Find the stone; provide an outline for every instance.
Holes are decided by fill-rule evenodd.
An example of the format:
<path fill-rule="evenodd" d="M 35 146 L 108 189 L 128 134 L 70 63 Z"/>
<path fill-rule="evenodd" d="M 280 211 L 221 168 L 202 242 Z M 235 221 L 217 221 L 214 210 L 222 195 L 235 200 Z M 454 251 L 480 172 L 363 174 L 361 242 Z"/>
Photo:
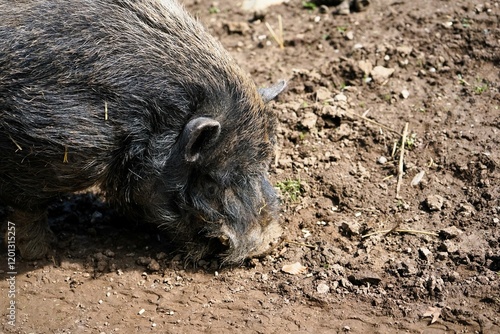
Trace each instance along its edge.
<path fill-rule="evenodd" d="M 388 68 L 381 66 L 375 66 L 370 73 L 372 78 L 375 83 L 382 83 L 386 80 L 394 73 L 395 69 L 393 68 Z"/>
<path fill-rule="evenodd" d="M 318 118 L 317 115 L 312 112 L 305 112 L 303 116 L 301 120 L 300 119 L 300 124 L 305 128 L 309 130 L 315 128 L 317 121 Z"/>
<path fill-rule="evenodd" d="M 430 211 L 440 211 L 442 208 L 444 203 L 444 199 L 442 196 L 436 195 L 431 195 L 426 198 L 425 202 L 427 206 Z"/>

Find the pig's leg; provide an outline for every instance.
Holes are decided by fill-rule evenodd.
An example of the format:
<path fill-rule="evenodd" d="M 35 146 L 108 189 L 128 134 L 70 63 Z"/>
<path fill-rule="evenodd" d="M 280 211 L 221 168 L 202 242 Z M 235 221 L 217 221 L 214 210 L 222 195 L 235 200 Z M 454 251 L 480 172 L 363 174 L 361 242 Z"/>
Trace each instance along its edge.
<path fill-rule="evenodd" d="M 49 228 L 47 221 L 47 210 L 27 211 L 15 210 L 10 219 L 15 225 L 15 231 L 16 237 L 15 244 L 22 257 L 27 260 L 41 259 L 48 253 L 51 248 L 51 243 L 55 241 L 55 237 Z"/>

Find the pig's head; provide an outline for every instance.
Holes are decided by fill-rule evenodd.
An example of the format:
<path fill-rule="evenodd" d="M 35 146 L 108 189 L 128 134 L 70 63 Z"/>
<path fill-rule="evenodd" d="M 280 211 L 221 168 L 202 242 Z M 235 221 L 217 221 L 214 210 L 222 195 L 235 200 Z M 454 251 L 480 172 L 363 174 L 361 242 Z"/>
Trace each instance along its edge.
<path fill-rule="evenodd" d="M 171 236 L 173 241 L 186 247 L 188 260 L 196 261 L 208 255 L 215 254 L 221 258 L 223 263 L 239 263 L 249 257 L 260 255 L 269 250 L 281 234 L 281 229 L 276 219 L 278 203 L 275 191 L 268 178 L 268 169 L 275 145 L 275 118 L 265 105 L 285 88 L 285 82 L 281 82 L 271 88 L 240 91 L 236 90 L 201 100 L 196 107 L 196 113 L 185 122 L 169 154 L 162 163 L 160 174 L 151 184 L 145 212 L 148 219 L 159 226 Z"/>

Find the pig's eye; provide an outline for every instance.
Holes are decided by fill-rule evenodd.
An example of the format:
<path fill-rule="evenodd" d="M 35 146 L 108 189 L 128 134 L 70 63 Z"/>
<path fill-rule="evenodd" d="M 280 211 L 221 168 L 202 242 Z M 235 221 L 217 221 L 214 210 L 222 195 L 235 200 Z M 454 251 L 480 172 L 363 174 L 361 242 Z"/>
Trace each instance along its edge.
<path fill-rule="evenodd" d="M 216 197 L 219 191 L 219 189 L 218 185 L 213 179 L 209 177 L 206 177 L 201 180 L 200 185 L 201 189 L 203 189 L 203 192 L 206 197 L 211 198 Z"/>
<path fill-rule="evenodd" d="M 206 195 L 212 197 L 216 195 L 217 193 L 218 187 L 214 184 L 207 184 L 205 188 Z"/>

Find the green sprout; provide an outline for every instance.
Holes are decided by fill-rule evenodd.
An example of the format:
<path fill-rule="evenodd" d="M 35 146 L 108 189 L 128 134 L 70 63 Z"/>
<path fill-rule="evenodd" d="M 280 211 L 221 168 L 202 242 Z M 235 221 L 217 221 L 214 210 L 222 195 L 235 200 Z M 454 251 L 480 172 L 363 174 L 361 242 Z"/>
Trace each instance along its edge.
<path fill-rule="evenodd" d="M 315 3 L 313 2 L 307 1 L 303 1 L 302 4 L 304 8 L 311 10 L 315 10 L 317 7 Z"/>
<path fill-rule="evenodd" d="M 291 202 L 296 202 L 299 198 L 303 190 L 302 186 L 301 185 L 300 179 L 293 180 L 291 179 L 287 179 L 289 180 L 281 181 L 277 182 L 276 186 L 280 191 L 284 197 L 288 198 Z"/>
<path fill-rule="evenodd" d="M 220 9 L 212 5 L 211 5 L 209 9 L 209 13 L 211 14 L 215 14 L 220 13 Z"/>

